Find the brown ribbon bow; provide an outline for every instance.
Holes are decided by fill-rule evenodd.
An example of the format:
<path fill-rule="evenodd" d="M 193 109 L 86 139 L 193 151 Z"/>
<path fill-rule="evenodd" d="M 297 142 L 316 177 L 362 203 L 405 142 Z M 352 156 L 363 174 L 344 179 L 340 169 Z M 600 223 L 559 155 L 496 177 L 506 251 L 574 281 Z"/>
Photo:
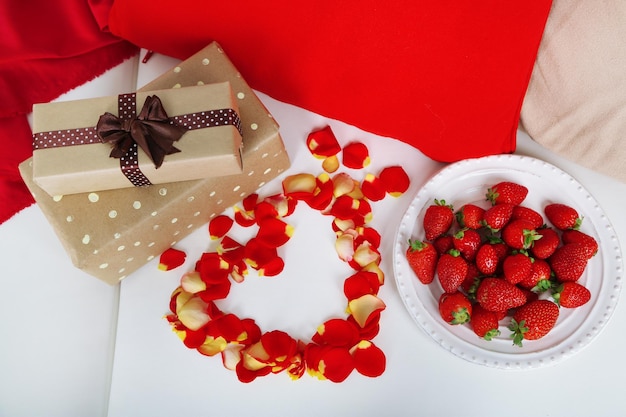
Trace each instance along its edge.
<path fill-rule="evenodd" d="M 120 118 L 108 112 L 100 116 L 96 128 L 97 134 L 101 141 L 110 143 L 114 146 L 109 157 L 121 158 L 128 152 L 134 142 L 149 156 L 157 169 L 162 165 L 165 155 L 176 153 L 181 151 L 173 146 L 173 142 L 178 141 L 188 129 L 184 127 L 171 123 L 159 98 L 157 95 L 147 97 L 141 110 L 137 117 L 129 119 Z"/>

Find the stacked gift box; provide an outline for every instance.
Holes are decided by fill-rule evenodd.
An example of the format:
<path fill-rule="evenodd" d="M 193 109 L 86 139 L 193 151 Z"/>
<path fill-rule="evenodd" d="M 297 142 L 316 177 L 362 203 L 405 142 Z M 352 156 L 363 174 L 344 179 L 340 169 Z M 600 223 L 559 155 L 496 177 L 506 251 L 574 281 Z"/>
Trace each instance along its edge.
<path fill-rule="evenodd" d="M 199 227 L 287 169 L 290 163 L 276 122 L 230 61 L 218 44 L 213 43 L 137 91 L 115 97 L 36 105 L 33 112 L 34 156 L 20 165 L 21 175 L 76 267 L 110 284 L 116 284 Z M 167 143 L 156 153 L 154 144 L 143 146 L 142 140 L 128 141 L 127 131 L 141 131 L 134 136 L 157 136 L 156 143 Z M 157 130 L 174 130 L 165 140 L 150 130 L 154 120 L 165 114 L 166 120 Z M 178 133 L 170 126 L 184 126 Z M 155 95 L 160 103 L 153 104 Z"/>

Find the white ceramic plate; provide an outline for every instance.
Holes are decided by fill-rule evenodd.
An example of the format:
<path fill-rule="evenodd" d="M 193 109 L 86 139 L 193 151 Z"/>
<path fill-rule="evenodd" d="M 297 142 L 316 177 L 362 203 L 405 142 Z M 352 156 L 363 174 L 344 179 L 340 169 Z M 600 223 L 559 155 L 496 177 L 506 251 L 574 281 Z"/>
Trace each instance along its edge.
<path fill-rule="evenodd" d="M 502 369 L 529 369 L 553 364 L 579 351 L 593 340 L 608 321 L 616 305 L 621 287 L 623 266 L 619 243 L 613 228 L 600 206 L 584 187 L 569 175 L 558 168 L 538 159 L 516 155 L 498 155 L 466 160 L 448 165 L 427 182 L 417 194 L 402 219 L 394 243 L 394 270 L 397 286 L 406 308 L 420 327 L 445 349 L 462 358 L 474 363 Z M 580 230 L 595 237 L 599 243 L 599 253 L 591 259 L 579 282 L 589 288 L 593 298 L 585 305 L 575 309 L 561 308 L 560 316 L 553 330 L 541 340 L 523 342 L 523 347 L 514 346 L 505 322 L 500 328 L 502 334 L 491 342 L 477 337 L 468 325 L 452 326 L 444 322 L 439 316 L 437 303 L 442 291 L 437 279 L 428 286 L 418 281 L 407 262 L 405 256 L 408 239 L 424 239 L 422 223 L 425 210 L 435 198 L 444 200 L 456 209 L 469 202 L 488 207 L 485 197 L 487 187 L 504 180 L 515 181 L 528 187 L 529 193 L 523 204 L 543 213 L 542 207 L 553 202 L 567 203 L 576 209 L 584 219 Z"/>

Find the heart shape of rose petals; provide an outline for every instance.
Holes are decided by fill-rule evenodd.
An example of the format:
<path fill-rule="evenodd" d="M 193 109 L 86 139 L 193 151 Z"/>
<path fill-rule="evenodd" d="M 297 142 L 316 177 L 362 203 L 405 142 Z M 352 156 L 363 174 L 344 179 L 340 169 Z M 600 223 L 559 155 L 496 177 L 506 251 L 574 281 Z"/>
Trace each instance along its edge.
<path fill-rule="evenodd" d="M 298 379 L 306 373 L 322 380 L 342 382 L 354 371 L 369 377 L 381 376 L 386 366 L 385 354 L 371 341 L 378 334 L 380 314 L 387 307 L 377 293 L 384 282 L 384 274 L 380 267 L 380 234 L 368 224 L 373 216 L 371 202 L 381 200 L 387 195 L 398 196 L 408 189 L 409 181 L 405 171 L 399 166 L 384 168 L 378 177 L 368 172 L 360 182 L 343 172 L 330 176 L 336 169 L 334 164 L 329 168 L 328 160 L 343 152 L 344 166 L 362 169 L 369 165 L 370 159 L 368 148 L 360 142 L 351 142 L 342 149 L 329 126 L 311 133 L 307 139 L 307 146 L 315 158 L 322 159 L 323 172 L 317 176 L 309 173 L 290 175 L 282 181 L 283 193 L 262 198 L 257 194 L 248 195 L 234 210 L 233 218 L 223 214 L 215 217 L 208 225 L 210 239 L 221 241 L 216 251 L 203 253 L 193 270 L 185 273 L 170 299 L 170 314 L 165 315 L 173 330 L 187 347 L 207 356 L 221 355 L 224 366 L 234 371 L 241 382 L 250 382 L 261 376 L 285 372 L 293 379 Z M 347 265 L 349 272 L 342 288 L 346 299 L 346 317 L 330 319 L 319 325 L 309 341 L 298 340 L 279 330 L 263 332 L 252 318 L 240 318 L 219 308 L 216 302 L 227 297 L 233 284 L 242 283 L 251 267 L 261 276 L 270 277 L 280 274 L 285 266 L 279 249 L 289 241 L 295 229 L 285 219 L 297 209 L 298 204 L 306 204 L 323 215 L 334 217 L 331 232 L 336 235 L 335 248 L 339 259 Z M 256 235 L 243 244 L 228 235 L 234 225 L 257 228 Z M 172 250 L 167 253 L 164 258 L 172 258 Z"/>

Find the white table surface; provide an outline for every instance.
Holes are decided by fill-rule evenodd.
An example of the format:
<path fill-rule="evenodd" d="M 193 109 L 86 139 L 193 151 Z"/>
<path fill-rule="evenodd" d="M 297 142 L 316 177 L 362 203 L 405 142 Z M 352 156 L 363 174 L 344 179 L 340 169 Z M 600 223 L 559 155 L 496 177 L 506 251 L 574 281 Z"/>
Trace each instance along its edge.
<path fill-rule="evenodd" d="M 387 165 L 402 164 L 413 180 L 410 190 L 402 197 L 373 204 L 373 224 L 382 234 L 381 256 L 386 282 L 379 295 L 388 306 L 382 315 L 380 334 L 373 340 L 387 356 L 387 371 L 376 379 L 354 373 L 340 385 L 305 375 L 295 382 L 284 374 L 272 375 L 247 384 L 240 383 L 233 372 L 226 370 L 218 357 L 208 358 L 184 347 L 164 319 L 170 296 L 181 276 L 211 244 L 204 226 L 175 246 L 187 252 L 187 264 L 170 272 L 158 271 L 156 259 L 113 288 L 73 267 L 36 204 L 0 226 L 0 317 L 0 416 L 306 416 L 626 416 L 623 376 L 626 366 L 621 359 L 626 340 L 621 323 L 626 321 L 626 308 L 620 300 L 609 322 L 588 347 L 554 366 L 524 371 L 506 371 L 473 364 L 448 353 L 414 323 L 397 292 L 392 269 L 392 243 L 399 220 L 419 188 L 441 166 L 402 142 L 377 136 L 275 100 L 260 93 L 261 99 L 278 121 L 293 164 L 290 170 L 258 191 L 264 196 L 278 191 L 283 176 L 300 172 L 320 173 L 319 161 L 311 157 L 303 143 L 308 132 L 330 123 L 341 144 L 357 139 L 367 144 L 372 154 L 372 173 Z M 263 330 L 281 329 L 306 340 L 313 334 L 316 326 L 328 318 L 342 316 L 345 302 L 336 284 L 347 276 L 343 265 L 336 258 L 328 218 L 302 207 L 288 220 L 295 228 L 294 238 L 282 249 L 287 266 L 282 275 L 262 284 L 252 275 L 245 279 L 251 284 L 236 290 L 222 306 L 242 316 L 254 317 Z M 593 195 L 608 216 L 623 246 L 626 241 L 626 185 L 581 167 L 546 150 L 519 131 L 517 153 L 543 159 L 573 176 Z M 117 94 L 133 88 L 137 62 L 130 60 L 95 80 L 59 98 L 68 99 Z M 139 64 L 137 85 L 141 86 L 178 62 L 156 54 L 147 64 Z M 358 179 L 362 172 L 349 171 Z"/>

